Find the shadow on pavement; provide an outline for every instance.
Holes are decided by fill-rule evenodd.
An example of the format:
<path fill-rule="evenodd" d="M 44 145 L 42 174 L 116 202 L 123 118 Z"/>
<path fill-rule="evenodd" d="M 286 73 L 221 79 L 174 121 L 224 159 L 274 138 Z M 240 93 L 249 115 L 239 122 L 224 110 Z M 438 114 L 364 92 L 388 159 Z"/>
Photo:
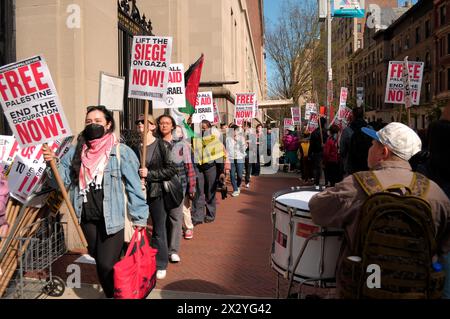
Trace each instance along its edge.
<path fill-rule="evenodd" d="M 207 281 L 201 280 L 181 280 L 169 284 L 164 286 L 160 293 L 162 299 L 167 299 L 179 296 L 179 298 L 195 299 L 198 298 L 222 298 L 224 297 L 219 295 L 229 295 L 231 292 L 226 289 L 222 286 Z"/>

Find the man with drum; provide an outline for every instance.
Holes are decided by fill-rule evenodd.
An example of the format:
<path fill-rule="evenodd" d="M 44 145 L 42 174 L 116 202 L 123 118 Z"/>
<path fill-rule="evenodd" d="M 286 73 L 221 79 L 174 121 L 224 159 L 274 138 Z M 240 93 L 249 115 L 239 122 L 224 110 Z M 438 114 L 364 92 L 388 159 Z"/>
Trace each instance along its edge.
<path fill-rule="evenodd" d="M 354 175 L 350 175 L 334 187 L 329 188 L 313 196 L 309 203 L 310 212 L 314 223 L 324 227 L 330 227 L 343 229 L 345 233 L 345 239 L 337 263 L 336 277 L 337 291 L 342 297 L 343 279 L 342 264 L 345 259 L 350 256 L 355 247 L 358 234 L 358 227 L 361 215 L 361 208 L 367 196 Z M 368 157 L 368 167 L 375 175 L 384 190 L 392 185 L 410 185 L 413 175 L 412 169 L 408 161 L 414 154 L 421 150 L 421 140 L 414 131 L 405 125 L 393 122 L 377 132 L 369 128 L 362 128 L 363 132 L 373 138 L 372 145 L 369 150 Z M 444 254 L 450 251 L 450 229 L 449 225 L 450 215 L 450 201 L 436 183 L 430 181 L 429 188 L 424 198 L 429 202 L 437 234 L 441 234 L 442 240 L 437 242 L 439 254 Z"/>

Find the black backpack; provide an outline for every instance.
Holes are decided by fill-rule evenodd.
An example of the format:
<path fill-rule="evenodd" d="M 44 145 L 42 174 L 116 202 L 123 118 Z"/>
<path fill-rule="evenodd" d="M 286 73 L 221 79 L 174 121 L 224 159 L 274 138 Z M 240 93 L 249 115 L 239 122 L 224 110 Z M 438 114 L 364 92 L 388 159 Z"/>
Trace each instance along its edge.
<path fill-rule="evenodd" d="M 445 273 L 441 271 L 435 271 L 432 266 L 437 247 L 434 223 L 431 212 L 431 207 L 424 197 L 429 187 L 429 180 L 421 174 L 414 174 L 410 186 L 396 185 L 384 189 L 373 172 L 358 172 L 353 175 L 368 196 L 361 209 L 358 231 L 352 253 L 359 261 L 354 258 L 345 258 L 342 265 L 343 285 L 341 293 L 343 298 L 357 299 L 361 298 L 382 299 L 431 299 L 440 298 L 444 285 Z M 369 287 L 368 283 L 370 274 L 369 269 L 373 269 L 374 265 L 380 269 L 379 287 Z"/>
<path fill-rule="evenodd" d="M 367 162 L 368 152 L 372 144 L 372 138 L 363 132 L 362 132 L 361 128 L 352 128 L 353 132 L 351 136 L 349 148 L 349 161 L 351 172 L 352 173 L 361 171 L 365 171 L 369 170 Z"/>

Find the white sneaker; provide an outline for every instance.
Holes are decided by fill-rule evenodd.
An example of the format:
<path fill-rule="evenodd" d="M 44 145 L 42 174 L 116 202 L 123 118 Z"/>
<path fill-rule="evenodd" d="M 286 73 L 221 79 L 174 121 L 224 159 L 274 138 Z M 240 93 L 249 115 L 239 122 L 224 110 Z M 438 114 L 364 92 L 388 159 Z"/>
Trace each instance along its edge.
<path fill-rule="evenodd" d="M 234 191 L 231 195 L 231 196 L 236 197 L 240 195 L 240 192 L 238 191 Z"/>
<path fill-rule="evenodd" d="M 315 188 L 316 190 L 320 190 L 320 186 L 316 185 Z"/>
<path fill-rule="evenodd" d="M 179 255 L 175 253 L 174 253 L 170 255 L 170 261 L 176 263 L 181 261 L 179 260 L 181 260 Z"/>
<path fill-rule="evenodd" d="M 167 271 L 165 270 L 157 270 L 156 276 L 158 280 L 159 278 L 160 280 L 165 278 L 167 273 Z"/>
<path fill-rule="evenodd" d="M 248 183 L 244 186 L 246 186 L 246 188 L 250 188 L 250 184 Z"/>

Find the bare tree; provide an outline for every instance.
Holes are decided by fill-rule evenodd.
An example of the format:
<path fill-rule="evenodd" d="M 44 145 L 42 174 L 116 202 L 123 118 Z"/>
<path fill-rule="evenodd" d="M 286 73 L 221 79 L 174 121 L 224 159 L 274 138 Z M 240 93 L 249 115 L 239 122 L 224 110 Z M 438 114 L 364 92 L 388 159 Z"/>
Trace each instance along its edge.
<path fill-rule="evenodd" d="M 273 79 L 269 79 L 269 97 L 277 99 L 288 99 L 292 98 L 296 104 L 300 96 L 308 95 L 312 97 L 312 68 L 314 57 L 317 53 L 316 49 L 320 44 L 319 38 L 320 30 L 316 0 L 311 0 L 295 1 L 287 0 L 282 3 L 281 11 L 284 14 L 275 22 L 265 24 L 268 26 L 266 36 L 265 48 L 271 62 L 275 67 L 275 75 Z"/>

